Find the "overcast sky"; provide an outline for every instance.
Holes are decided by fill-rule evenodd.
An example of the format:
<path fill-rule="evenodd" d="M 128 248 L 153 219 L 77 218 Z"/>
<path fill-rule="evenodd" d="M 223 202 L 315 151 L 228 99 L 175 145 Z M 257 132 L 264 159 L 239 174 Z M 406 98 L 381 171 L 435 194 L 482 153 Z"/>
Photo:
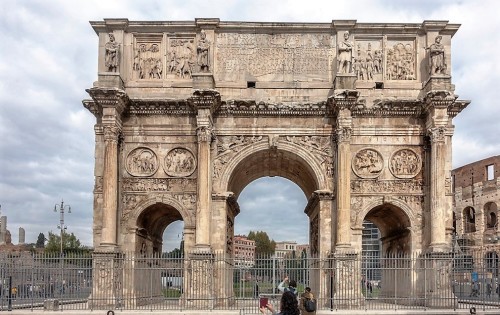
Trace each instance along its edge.
<path fill-rule="evenodd" d="M 94 155 L 94 116 L 82 106 L 81 101 L 90 97 L 85 92 L 97 78 L 97 37 L 88 21 L 100 21 L 104 18 L 127 18 L 131 20 L 193 20 L 197 18 L 217 17 L 223 21 L 330 22 L 334 19 L 354 19 L 360 22 L 420 23 L 426 20 L 448 20 L 462 25 L 452 41 L 452 76 L 459 98 L 472 100 L 472 104 L 453 120 L 456 128 L 453 140 L 453 166 L 457 167 L 500 153 L 500 103 L 497 96 L 500 90 L 500 63 L 497 59 L 500 48 L 500 1 L 494 0 L 429 0 L 303 1 L 236 0 L 212 1 L 126 1 L 0 0 L 0 202 L 2 214 L 8 216 L 8 226 L 15 244 L 18 240 L 18 228 L 23 227 L 26 231 L 26 242 L 35 242 L 39 233 L 58 232 L 59 213 L 53 212 L 55 203 L 60 204 L 62 197 L 71 207 L 73 212 L 64 218 L 69 232 L 74 232 L 87 246 L 92 244 L 93 171 Z M 307 199 L 298 187 L 286 179 L 274 178 L 257 180 L 246 187 L 239 199 L 241 210 L 235 224 L 236 233 L 246 234 L 250 230 L 265 230 L 277 241 L 293 239 L 300 243 L 308 243 L 308 227 L 307 218 L 303 211 Z M 169 227 L 167 238 L 176 244 L 180 241 L 179 224 Z"/>

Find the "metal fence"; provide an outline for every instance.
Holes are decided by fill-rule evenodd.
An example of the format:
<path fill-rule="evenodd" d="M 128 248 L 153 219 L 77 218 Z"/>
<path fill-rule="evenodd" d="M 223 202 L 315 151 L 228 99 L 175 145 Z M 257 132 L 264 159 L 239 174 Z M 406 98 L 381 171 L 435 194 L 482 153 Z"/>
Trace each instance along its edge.
<path fill-rule="evenodd" d="M 206 309 L 239 310 L 244 313 L 258 313 L 259 299 L 265 297 L 278 308 L 281 294 L 277 287 L 285 276 L 296 281 L 299 295 L 309 286 L 316 298 L 318 309 L 339 310 L 345 309 L 374 310 L 426 309 L 439 308 L 468 309 L 473 306 L 478 309 L 500 309 L 499 269 L 498 256 L 495 252 L 470 251 L 438 256 L 420 254 L 364 257 L 356 254 L 322 257 L 293 256 L 282 258 L 271 256 L 258 258 L 254 260 L 237 260 L 224 254 L 207 255 L 203 257 L 188 257 L 148 256 L 126 253 L 113 256 L 112 261 L 100 261 L 96 256 L 67 254 L 63 257 L 29 253 L 0 253 L 0 310 L 20 308 L 34 309 L 87 310 L 106 308 L 138 310 L 165 310 Z"/>

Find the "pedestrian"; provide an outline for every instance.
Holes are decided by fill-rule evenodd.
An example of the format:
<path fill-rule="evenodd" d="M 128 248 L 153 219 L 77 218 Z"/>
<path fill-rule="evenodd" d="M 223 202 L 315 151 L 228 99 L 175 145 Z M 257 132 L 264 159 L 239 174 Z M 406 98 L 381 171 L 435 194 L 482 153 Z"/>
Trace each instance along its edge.
<path fill-rule="evenodd" d="M 265 315 L 268 309 L 272 314 L 277 315 L 300 315 L 300 311 L 298 305 L 298 301 L 296 296 L 292 291 L 287 291 L 282 294 L 280 305 L 280 311 L 281 312 L 277 313 L 272 305 L 273 304 L 268 303 L 265 307 L 260 307 L 260 312 Z"/>
<path fill-rule="evenodd" d="M 291 291 L 296 297 L 298 294 L 296 287 L 297 287 L 296 282 L 295 280 L 289 280 L 288 276 L 285 276 L 285 277 L 282 282 L 278 285 L 278 290 L 283 293 L 286 292 Z"/>
<path fill-rule="evenodd" d="M 301 314 L 302 315 L 315 315 L 316 313 L 316 300 L 315 300 L 310 287 L 305 287 L 305 292 L 301 294 L 299 303 L 299 307 Z"/>
<path fill-rule="evenodd" d="M 491 297 L 492 289 L 492 284 L 488 282 L 486 285 L 486 295 L 489 299 Z"/>

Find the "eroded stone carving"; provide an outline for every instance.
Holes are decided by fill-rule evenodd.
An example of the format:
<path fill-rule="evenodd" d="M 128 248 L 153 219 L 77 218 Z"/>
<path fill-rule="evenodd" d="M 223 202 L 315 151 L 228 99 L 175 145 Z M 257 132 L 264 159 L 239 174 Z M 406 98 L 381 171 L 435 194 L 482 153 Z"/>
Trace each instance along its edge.
<path fill-rule="evenodd" d="M 137 79 L 163 79 L 163 67 L 162 56 L 160 47 L 161 39 L 137 39 L 137 48 L 135 49 L 135 53 L 133 67 Z"/>
<path fill-rule="evenodd" d="M 233 242 L 234 228 L 234 224 L 231 218 L 227 216 L 226 240 L 226 253 L 231 254 L 233 250 Z"/>
<path fill-rule="evenodd" d="M 328 177 L 332 177 L 334 172 L 333 158 L 331 153 L 332 151 L 331 143 L 332 143 L 331 137 L 327 136 L 286 136 L 283 138 L 278 138 L 304 147 L 309 148 L 313 153 L 319 155 L 321 162 L 323 168 Z"/>
<path fill-rule="evenodd" d="M 390 48 L 387 51 L 386 79 L 391 80 L 416 80 L 415 69 L 415 56 L 414 41 L 390 41 L 387 46 Z"/>
<path fill-rule="evenodd" d="M 168 152 L 164 160 L 164 169 L 166 174 L 173 177 L 184 177 L 188 176 L 192 174 L 196 168 L 196 160 L 192 152 L 184 148 L 174 148 Z"/>
<path fill-rule="evenodd" d="M 394 176 L 398 178 L 412 178 L 416 176 L 421 168 L 421 160 L 419 155 L 414 151 L 410 149 L 400 149 L 392 154 L 389 165 L 389 169 Z"/>
<path fill-rule="evenodd" d="M 445 141 L 446 129 L 446 127 L 440 126 L 439 127 L 435 127 L 431 128 L 428 129 L 428 136 L 429 136 L 432 143 L 441 143 Z"/>
<path fill-rule="evenodd" d="M 106 71 L 111 72 L 118 72 L 119 62 L 120 44 L 119 44 L 115 42 L 115 38 L 113 33 L 109 33 L 109 40 L 105 45 L 105 63 Z"/>
<path fill-rule="evenodd" d="M 236 153 L 240 151 L 246 146 L 250 144 L 258 142 L 263 140 L 263 136 L 217 136 L 217 155 L 213 162 L 213 171 L 212 175 L 214 179 L 219 178 L 221 174 L 222 170 L 224 166 Z"/>
<path fill-rule="evenodd" d="M 353 72 L 355 73 L 358 80 L 375 80 L 382 81 L 383 63 L 383 57 L 382 46 L 381 41 L 357 41 L 357 51 L 356 56 L 353 63 Z"/>
<path fill-rule="evenodd" d="M 423 190 L 423 181 L 421 180 L 358 180 L 352 180 L 351 183 L 351 192 L 354 193 L 416 193 L 422 194 Z"/>
<path fill-rule="evenodd" d="M 198 40 L 197 49 L 197 53 L 199 70 L 202 72 L 207 72 L 209 71 L 211 66 L 210 63 L 210 49 L 211 45 L 210 41 L 206 38 L 206 34 L 202 29 L 200 36 Z"/>
<path fill-rule="evenodd" d="M 363 149 L 355 153 L 357 154 L 353 157 L 352 166 L 353 171 L 356 175 L 362 178 L 375 178 L 379 176 L 382 171 L 383 167 L 383 158 L 381 154 L 377 151 L 373 149 Z"/>
<path fill-rule="evenodd" d="M 156 191 L 160 192 L 171 191 L 196 191 L 196 179 L 188 178 L 173 178 L 169 179 L 159 178 L 124 178 L 122 181 L 122 190 L 132 192 L 151 192 Z"/>
<path fill-rule="evenodd" d="M 102 192 L 103 186 L 103 177 L 101 176 L 97 176 L 95 177 L 94 192 L 97 193 Z"/>
<path fill-rule="evenodd" d="M 430 71 L 429 71 L 431 75 L 441 75 L 445 74 L 447 67 L 445 56 L 444 44 L 441 44 L 442 36 L 438 35 L 435 39 L 435 42 L 429 46 L 430 66 Z"/>
<path fill-rule="evenodd" d="M 319 237 L 318 233 L 319 225 L 319 216 L 316 215 L 310 222 L 310 245 L 311 243 L 310 254 L 314 256 L 318 254 L 318 247 Z"/>
<path fill-rule="evenodd" d="M 167 58 L 168 58 L 167 68 L 168 74 L 173 76 L 175 78 L 190 79 L 196 63 L 196 57 L 193 38 L 174 38 L 169 41 L 170 45 L 168 54 Z"/>
<path fill-rule="evenodd" d="M 123 210 L 121 218 L 121 224 L 124 225 L 127 223 L 130 218 L 132 214 L 132 211 L 139 203 L 143 201 L 146 197 L 145 195 L 139 195 L 125 194 L 122 199 L 123 205 Z"/>
<path fill-rule="evenodd" d="M 158 167 L 158 162 L 156 154 L 150 149 L 145 147 L 140 147 L 131 151 L 128 155 L 126 160 L 125 167 L 128 173 L 133 176 L 151 176 L 157 171 Z"/>
<path fill-rule="evenodd" d="M 349 40 L 349 31 L 345 31 L 343 35 L 343 40 L 339 41 L 338 48 L 338 54 L 337 58 L 338 62 L 338 73 L 352 73 L 352 63 L 354 43 Z"/>
<path fill-rule="evenodd" d="M 242 75 L 247 74 L 265 81 L 283 80 L 285 75 L 293 75 L 294 80 L 305 81 L 311 79 L 323 81 L 329 81 L 331 74 L 331 62 L 335 53 L 333 38 L 330 34 L 256 34 L 218 33 L 216 41 L 217 48 L 215 73 L 220 80 L 227 81 L 245 79 Z"/>

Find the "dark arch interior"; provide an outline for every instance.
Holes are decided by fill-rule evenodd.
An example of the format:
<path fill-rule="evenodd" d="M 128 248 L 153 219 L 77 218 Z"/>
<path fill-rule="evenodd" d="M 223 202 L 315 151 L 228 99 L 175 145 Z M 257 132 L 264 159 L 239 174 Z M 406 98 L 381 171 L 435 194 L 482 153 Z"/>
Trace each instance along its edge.
<path fill-rule="evenodd" d="M 139 216 L 137 220 L 138 234 L 141 238 L 149 239 L 152 243 L 153 252 L 156 253 L 160 252 L 162 248 L 163 238 L 162 240 L 163 234 L 167 226 L 172 223 L 179 220 L 183 220 L 182 216 L 178 210 L 168 205 L 161 203 L 157 203 L 146 208 Z"/>
<path fill-rule="evenodd" d="M 233 192 L 236 198 L 249 183 L 259 178 L 268 176 L 272 177 L 277 176 L 283 177 L 297 184 L 302 190 L 308 199 L 314 191 L 318 189 L 317 180 L 312 169 L 307 162 L 297 155 L 287 151 L 269 149 L 269 150 L 260 151 L 249 156 L 239 163 L 232 174 L 228 184 L 228 190 Z"/>
<path fill-rule="evenodd" d="M 411 225 L 410 219 L 408 217 L 400 208 L 394 205 L 385 203 L 370 210 L 366 215 L 365 220 L 374 223 L 380 231 L 381 238 L 383 245 L 383 251 L 393 253 L 409 253 L 411 249 L 410 246 L 411 237 L 409 229 Z"/>

